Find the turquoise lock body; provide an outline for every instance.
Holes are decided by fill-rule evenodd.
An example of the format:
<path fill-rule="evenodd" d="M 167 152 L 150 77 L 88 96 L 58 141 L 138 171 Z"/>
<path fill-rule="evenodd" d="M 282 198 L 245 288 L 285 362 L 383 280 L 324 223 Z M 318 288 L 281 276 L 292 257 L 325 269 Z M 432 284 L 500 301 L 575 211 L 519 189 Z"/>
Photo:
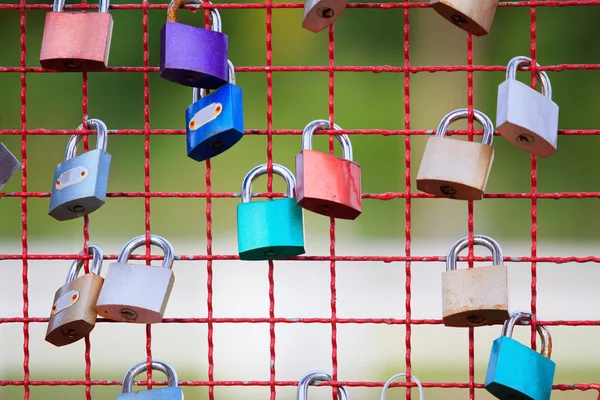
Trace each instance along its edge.
<path fill-rule="evenodd" d="M 267 164 L 262 164 L 251 170 L 244 179 L 242 186 L 242 203 L 237 205 L 238 243 L 238 252 L 241 260 L 273 260 L 293 257 L 305 253 L 303 223 L 303 212 L 301 207 L 297 205 L 295 197 L 295 179 L 291 171 L 285 167 L 278 164 L 273 164 L 273 173 L 282 177 L 286 180 L 288 191 L 288 197 L 284 199 L 279 199 L 268 201 L 251 202 L 252 181 L 257 177 L 267 173 Z"/>
<path fill-rule="evenodd" d="M 511 319 L 505 322 L 502 333 L 493 343 L 484 386 L 487 391 L 499 399 L 506 400 L 512 399 L 527 400 L 550 400 L 556 365 L 550 358 L 552 346 L 551 337 L 546 327 L 537 324 L 537 330 L 542 339 L 542 349 L 539 353 L 511 338 L 512 332 L 516 322 L 531 319 L 531 313 L 519 311 L 511 314 Z"/>
<path fill-rule="evenodd" d="M 155 388 L 151 390 L 142 391 L 134 393 L 132 392 L 133 380 L 137 375 L 147 371 L 147 362 L 143 361 L 135 365 L 125 374 L 122 385 L 122 393 L 117 398 L 117 400 L 184 400 L 184 395 L 182 389 L 178 387 L 178 377 L 173 367 L 164 361 L 152 360 L 151 365 L 152 370 L 162 371 L 167 377 L 168 383 L 168 387 Z"/>

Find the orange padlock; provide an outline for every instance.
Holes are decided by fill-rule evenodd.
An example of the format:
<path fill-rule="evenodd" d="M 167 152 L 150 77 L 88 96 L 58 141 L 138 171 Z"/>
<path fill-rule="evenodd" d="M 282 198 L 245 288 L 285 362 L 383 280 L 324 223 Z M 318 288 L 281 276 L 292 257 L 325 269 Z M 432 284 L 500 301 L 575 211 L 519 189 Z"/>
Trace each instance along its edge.
<path fill-rule="evenodd" d="M 109 5 L 109 0 L 99 0 L 99 12 L 86 12 L 68 13 L 64 12 L 65 0 L 55 0 L 52 12 L 47 13 L 44 28 L 40 57 L 40 63 L 43 68 L 54 70 L 78 72 L 89 71 L 99 71 L 107 69 L 113 26 L 112 16 L 108 13 Z"/>
<path fill-rule="evenodd" d="M 330 123 L 325 120 L 314 120 L 305 127 L 302 136 L 303 149 L 296 157 L 296 177 L 297 183 L 296 192 L 297 204 L 307 210 L 323 215 L 335 218 L 353 220 L 357 218 L 362 212 L 361 169 L 359 164 L 353 161 L 351 142 L 347 135 L 337 134 L 335 136 L 342 146 L 343 158 L 338 157 L 312 150 L 312 139 L 314 132 L 318 129 L 330 129 Z M 340 126 L 334 125 L 334 130 L 341 130 Z"/>

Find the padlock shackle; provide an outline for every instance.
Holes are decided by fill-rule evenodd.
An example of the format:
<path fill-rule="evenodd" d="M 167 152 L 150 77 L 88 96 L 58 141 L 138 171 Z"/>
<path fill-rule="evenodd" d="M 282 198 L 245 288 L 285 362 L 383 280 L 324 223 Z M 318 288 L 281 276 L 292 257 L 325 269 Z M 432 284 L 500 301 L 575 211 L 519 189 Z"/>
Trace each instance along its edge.
<path fill-rule="evenodd" d="M 333 380 L 332 376 L 326 372 L 320 371 L 311 371 L 304 375 L 300 380 L 298 384 L 297 391 L 297 400 L 307 400 L 307 395 L 309 385 L 314 385 L 320 382 L 328 382 Z M 349 396 L 347 391 L 344 386 L 338 386 L 337 388 L 338 400 L 349 400 Z"/>
<path fill-rule="evenodd" d="M 400 373 L 393 376 L 384 384 L 381 396 L 381 400 L 386 400 L 386 393 L 389 388 L 394 381 L 407 375 L 406 373 Z M 420 400 L 424 400 L 425 399 L 423 386 L 421 382 L 418 378 L 413 375 L 411 375 L 411 379 L 416 383 L 419 391 Z"/>
<path fill-rule="evenodd" d="M 503 252 L 498 242 L 488 236 L 482 235 L 473 235 L 473 241 L 474 245 L 484 246 L 490 250 L 492 254 L 493 262 L 494 267 L 503 265 Z M 468 237 L 467 236 L 457 241 L 449 250 L 446 259 L 446 271 L 456 270 L 458 257 L 461 251 L 467 248 L 469 244 Z"/>
<path fill-rule="evenodd" d="M 133 381 L 136 376 L 148 370 L 147 361 L 143 361 L 135 365 L 124 375 L 122 386 L 122 394 L 132 393 L 133 387 Z M 167 377 L 168 387 L 178 387 L 178 377 L 174 368 L 169 364 L 163 361 L 155 360 L 151 360 L 151 370 L 163 372 Z"/>
<path fill-rule="evenodd" d="M 162 237 L 157 235 L 151 234 L 150 237 L 150 243 L 160 248 L 164 251 L 164 258 L 161 267 L 171 269 L 174 262 L 174 251 L 173 247 L 169 241 Z M 146 235 L 141 235 L 132 239 L 126 243 L 118 257 L 117 263 L 126 263 L 134 250 L 146 244 Z"/>
<path fill-rule="evenodd" d="M 458 109 L 447 114 L 441 121 L 437 129 L 435 137 L 445 137 L 446 134 L 450 125 L 454 122 L 461 119 L 468 119 L 468 108 L 461 108 L 463 109 Z M 478 121 L 482 125 L 484 134 L 483 135 L 482 145 L 483 144 L 492 146 L 495 131 L 494 126 L 489 117 L 480 111 L 474 109 L 473 111 L 474 120 Z"/>
<path fill-rule="evenodd" d="M 514 330 L 515 325 L 519 322 L 523 322 L 525 323 L 520 325 L 530 325 L 528 324 L 532 319 L 532 314 L 527 311 L 514 311 L 511 315 L 509 320 L 505 321 L 503 326 L 501 335 L 511 338 Z M 536 324 L 536 329 L 541 338 L 541 346 L 542 348 L 540 353 L 547 358 L 551 358 L 552 348 L 552 340 L 549 331 L 546 326 L 540 324 Z"/>
<path fill-rule="evenodd" d="M 252 193 L 252 182 L 258 177 L 267 173 L 267 164 L 262 164 L 250 170 L 243 180 L 241 192 L 242 203 L 247 203 L 251 201 Z M 280 176 L 286 181 L 287 189 L 287 198 L 295 198 L 295 193 L 296 181 L 294 175 L 289 169 L 282 165 L 273 163 L 272 165 L 273 173 Z"/>
<path fill-rule="evenodd" d="M 53 12 L 63 12 L 65 6 L 66 0 L 54 0 L 53 7 Z M 108 12 L 110 3 L 110 0 L 99 0 L 98 6 L 99 12 L 106 13 Z"/>
<path fill-rule="evenodd" d="M 206 89 L 202 88 L 198 88 L 194 87 L 193 90 L 193 100 L 192 98 L 193 103 L 197 102 L 201 98 L 203 98 L 206 94 Z M 234 66 L 230 60 L 228 60 L 228 67 L 229 75 L 228 82 L 231 84 L 236 85 L 235 68 Z"/>
<path fill-rule="evenodd" d="M 92 256 L 92 267 L 90 268 L 90 272 L 100 276 L 102 268 L 103 260 L 103 253 L 102 249 L 98 246 L 93 244 L 88 244 L 87 251 L 82 250 L 79 254 L 82 255 L 88 254 Z M 78 276 L 81 271 L 84 264 L 84 259 L 76 259 L 72 264 L 68 272 L 65 284 L 67 284 L 75 280 Z"/>
<path fill-rule="evenodd" d="M 171 0 L 168 7 L 167 12 L 167 22 L 177 22 L 177 16 L 179 9 L 183 6 L 187 4 L 196 4 L 200 5 L 206 3 L 201 0 Z M 218 9 L 210 9 L 211 30 L 218 32 L 222 32 L 222 20 Z M 208 4 L 212 4 L 212 2 L 208 0 Z"/>
<path fill-rule="evenodd" d="M 524 56 L 517 56 L 510 60 L 507 66 L 506 75 L 506 80 L 516 80 L 516 74 L 519 67 L 523 67 L 530 66 L 532 61 L 531 58 Z M 537 80 L 541 85 L 541 94 L 550 99 L 552 99 L 552 88 L 549 77 L 546 72 L 541 69 L 536 69 L 536 76 Z M 536 62 L 536 68 L 541 68 L 541 66 Z"/>
<path fill-rule="evenodd" d="M 330 123 L 326 120 L 316 120 L 309 123 L 304 129 L 302 135 L 302 146 L 303 150 L 312 150 L 312 141 L 314 133 L 318 130 L 321 129 L 325 130 L 330 129 Z M 343 158 L 350 161 L 353 161 L 353 152 L 351 143 L 349 137 L 343 134 L 335 134 L 335 137 L 342 147 Z M 342 130 L 342 128 L 336 124 L 334 124 L 334 130 Z"/>
<path fill-rule="evenodd" d="M 101 150 L 106 151 L 107 145 L 108 131 L 106 126 L 101 120 L 97 119 L 90 119 L 86 121 L 88 129 L 96 130 L 97 134 L 97 141 L 96 148 Z M 73 134 L 70 138 L 67 144 L 65 155 L 65 162 L 77 156 L 77 147 L 83 136 L 79 134 Z M 79 130 L 83 130 L 83 123 L 76 129 Z"/>

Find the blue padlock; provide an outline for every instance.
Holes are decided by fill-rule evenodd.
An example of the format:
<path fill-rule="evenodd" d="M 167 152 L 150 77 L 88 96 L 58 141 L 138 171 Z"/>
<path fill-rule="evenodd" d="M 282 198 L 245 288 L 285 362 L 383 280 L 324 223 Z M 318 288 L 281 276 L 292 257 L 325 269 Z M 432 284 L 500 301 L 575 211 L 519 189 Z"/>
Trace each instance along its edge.
<path fill-rule="evenodd" d="M 556 365 L 551 359 L 552 342 L 548 329 L 544 326 L 537 324 L 537 331 L 541 337 L 541 354 L 511 338 L 514 327 L 517 322 L 531 320 L 532 316 L 529 312 L 518 311 L 511 314 L 511 318 L 504 323 L 501 337 L 493 342 L 484 388 L 498 399 L 507 400 L 511 399 L 520 400 L 550 400 Z"/>
<path fill-rule="evenodd" d="M 99 119 L 89 119 L 87 123 L 88 128 L 97 130 L 97 148 L 76 156 L 77 146 L 83 135 L 72 135 L 69 140 L 65 155 L 65 160 L 56 166 L 50 201 L 49 215 L 60 221 L 69 220 L 86 215 L 96 210 L 105 203 L 111 159 L 111 155 L 106 152 L 108 134 L 106 125 Z M 83 125 L 79 125 L 78 130 L 83 129 Z"/>
<path fill-rule="evenodd" d="M 301 207 L 297 205 L 295 197 L 295 189 L 296 183 L 293 173 L 283 165 L 273 164 L 273 173 L 285 179 L 287 186 L 287 198 L 255 202 L 251 202 L 253 180 L 259 176 L 267 173 L 267 164 L 262 164 L 252 169 L 245 177 L 242 184 L 242 203 L 237 205 L 238 243 L 238 252 L 241 260 L 270 260 L 287 258 L 297 256 L 305 253 L 303 223 L 303 212 Z"/>
<path fill-rule="evenodd" d="M 184 395 L 182 389 L 178 387 L 178 378 L 176 372 L 173 367 L 164 361 L 152 360 L 151 365 L 152 371 L 156 370 L 164 373 L 167 377 L 168 387 L 164 388 L 159 388 L 133 393 L 133 381 L 136 376 L 147 371 L 147 362 L 143 361 L 135 365 L 125 374 L 122 385 L 122 393 L 117 398 L 117 400 L 184 400 Z"/>
<path fill-rule="evenodd" d="M 235 73 L 233 64 L 228 59 L 229 71 L 229 83 L 206 95 L 204 89 L 194 88 L 193 93 L 193 104 L 186 109 L 186 131 L 187 153 L 189 157 L 197 161 L 203 161 L 216 156 L 224 152 L 241 140 L 244 134 L 244 121 L 242 89 L 235 85 Z"/>

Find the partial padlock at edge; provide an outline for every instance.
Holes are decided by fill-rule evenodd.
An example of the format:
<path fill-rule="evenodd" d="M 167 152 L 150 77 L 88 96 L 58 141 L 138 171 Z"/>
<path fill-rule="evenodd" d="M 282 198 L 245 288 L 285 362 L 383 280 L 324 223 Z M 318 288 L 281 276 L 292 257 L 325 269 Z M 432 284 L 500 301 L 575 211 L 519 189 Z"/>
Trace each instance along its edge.
<path fill-rule="evenodd" d="M 430 5 L 437 13 L 450 22 L 461 29 L 476 36 L 482 36 L 488 34 L 491 29 L 492 24 L 499 0 L 431 0 Z"/>

